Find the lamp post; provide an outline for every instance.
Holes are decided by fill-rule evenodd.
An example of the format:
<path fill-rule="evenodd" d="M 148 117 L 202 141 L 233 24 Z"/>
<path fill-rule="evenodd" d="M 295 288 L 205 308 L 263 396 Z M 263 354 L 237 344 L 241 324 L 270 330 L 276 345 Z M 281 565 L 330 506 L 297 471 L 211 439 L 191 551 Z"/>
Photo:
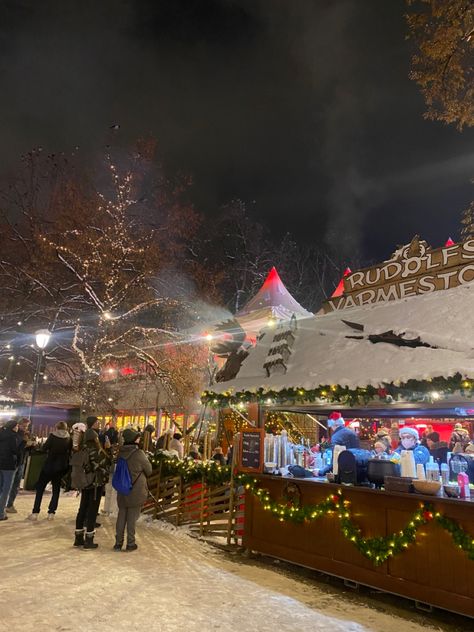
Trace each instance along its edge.
<path fill-rule="evenodd" d="M 46 329 L 41 329 L 35 332 L 36 345 L 38 349 L 38 356 L 34 378 L 31 402 L 29 417 L 31 422 L 32 413 L 36 402 L 40 375 L 46 346 L 47 346 L 51 337 L 51 332 Z"/>

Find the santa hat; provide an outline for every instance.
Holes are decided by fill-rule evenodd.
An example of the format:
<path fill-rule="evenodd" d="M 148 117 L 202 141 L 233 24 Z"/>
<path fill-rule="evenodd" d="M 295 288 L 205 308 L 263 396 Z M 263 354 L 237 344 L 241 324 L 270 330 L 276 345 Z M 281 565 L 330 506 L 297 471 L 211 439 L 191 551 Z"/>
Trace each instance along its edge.
<path fill-rule="evenodd" d="M 417 429 L 410 427 L 401 427 L 399 431 L 400 437 L 403 435 L 409 435 L 413 437 L 417 440 L 419 440 L 419 434 L 417 430 Z"/>
<path fill-rule="evenodd" d="M 328 419 L 332 420 L 334 423 L 334 425 L 344 425 L 344 420 L 342 417 L 340 412 L 334 411 L 329 415 Z"/>

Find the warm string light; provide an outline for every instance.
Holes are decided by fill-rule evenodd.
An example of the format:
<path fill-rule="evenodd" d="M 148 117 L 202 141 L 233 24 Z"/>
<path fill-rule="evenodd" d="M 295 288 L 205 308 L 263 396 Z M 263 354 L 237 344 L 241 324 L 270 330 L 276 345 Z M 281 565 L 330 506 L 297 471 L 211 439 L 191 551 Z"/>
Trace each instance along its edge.
<path fill-rule="evenodd" d="M 451 377 L 440 376 L 426 380 L 409 380 L 404 383 L 397 381 L 382 387 L 369 385 L 352 389 L 346 386 L 338 385 L 320 385 L 312 389 L 306 389 L 302 387 L 292 387 L 284 388 L 279 391 L 261 388 L 254 391 L 247 390 L 235 392 L 226 391 L 217 393 L 209 390 L 203 392 L 201 396 L 201 402 L 215 407 L 242 406 L 252 402 L 261 404 L 272 403 L 277 404 L 290 401 L 298 403 L 321 401 L 351 405 L 368 403 L 375 400 L 391 403 L 395 401 L 410 401 L 414 402 L 427 401 L 432 402 L 437 401 L 450 394 L 458 392 L 470 398 L 474 396 L 474 379 L 469 379 L 458 373 Z"/>
<path fill-rule="evenodd" d="M 260 487 L 258 480 L 247 475 L 241 474 L 237 477 L 241 482 L 246 490 L 250 491 L 261 503 L 264 510 L 269 511 L 281 522 L 288 520 L 297 523 L 303 523 L 312 521 L 328 515 L 335 515 L 339 520 L 339 525 L 344 536 L 366 557 L 375 565 L 379 565 L 383 563 L 389 558 L 401 553 L 415 542 L 418 529 L 429 522 L 434 521 L 449 532 L 455 544 L 467 554 L 469 559 L 474 560 L 474 540 L 472 536 L 463 530 L 456 521 L 443 515 L 439 512 L 435 512 L 430 504 L 424 503 L 417 509 L 406 527 L 398 532 L 385 536 L 377 536 L 369 538 L 364 538 L 360 529 L 353 521 L 350 508 L 351 502 L 345 499 L 341 490 L 316 505 L 309 505 L 301 506 L 288 502 L 284 504 L 272 500 L 268 491 Z"/>

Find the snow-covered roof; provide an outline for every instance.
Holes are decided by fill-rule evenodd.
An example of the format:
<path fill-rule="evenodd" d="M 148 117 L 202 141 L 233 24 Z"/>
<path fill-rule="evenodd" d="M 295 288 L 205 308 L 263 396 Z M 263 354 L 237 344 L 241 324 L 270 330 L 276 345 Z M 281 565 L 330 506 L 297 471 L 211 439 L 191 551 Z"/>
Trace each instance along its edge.
<path fill-rule="evenodd" d="M 395 382 L 405 382 L 409 379 L 424 380 L 439 376 L 449 377 L 457 373 L 474 379 L 474 282 L 448 290 L 430 293 L 400 300 L 331 312 L 298 320 L 286 368 L 268 375 L 265 367 L 278 330 L 267 328 L 262 338 L 243 363 L 237 377 L 214 387 L 215 392 L 265 389 L 280 390 L 288 387 L 311 389 L 323 385 L 337 384 L 351 388 Z M 419 338 L 426 346 L 409 347 L 380 342 L 371 342 L 367 336 L 381 334 L 390 331 L 408 340 Z"/>

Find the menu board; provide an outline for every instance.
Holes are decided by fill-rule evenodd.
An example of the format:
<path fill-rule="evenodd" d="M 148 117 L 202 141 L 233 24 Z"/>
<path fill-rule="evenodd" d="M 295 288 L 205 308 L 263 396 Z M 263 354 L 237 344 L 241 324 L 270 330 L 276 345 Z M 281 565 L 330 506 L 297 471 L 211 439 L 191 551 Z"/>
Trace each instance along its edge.
<path fill-rule="evenodd" d="M 249 472 L 260 473 L 263 471 L 264 435 L 263 429 L 248 429 L 241 432 L 240 436 L 239 469 L 243 472 Z"/>

